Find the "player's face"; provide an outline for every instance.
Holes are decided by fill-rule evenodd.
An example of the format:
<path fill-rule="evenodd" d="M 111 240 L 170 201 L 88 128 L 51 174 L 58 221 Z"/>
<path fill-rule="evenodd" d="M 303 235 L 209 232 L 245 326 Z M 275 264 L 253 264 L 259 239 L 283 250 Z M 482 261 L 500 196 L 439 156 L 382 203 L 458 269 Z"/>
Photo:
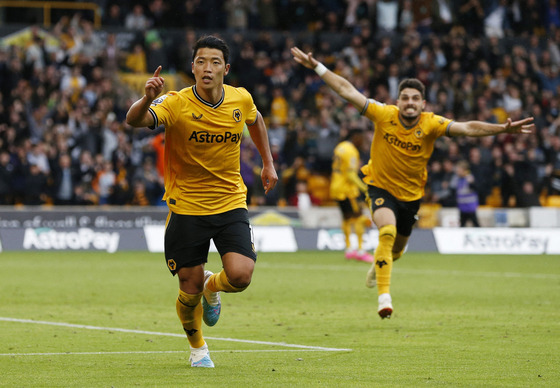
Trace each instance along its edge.
<path fill-rule="evenodd" d="M 413 121 L 417 119 L 422 112 L 425 106 L 425 102 L 422 97 L 421 93 L 417 90 L 412 88 L 404 88 L 401 92 L 397 101 L 397 105 L 399 109 L 399 113 L 402 119 L 406 121 Z"/>
<path fill-rule="evenodd" d="M 192 71 L 195 77 L 197 87 L 208 89 L 222 86 L 224 76 L 229 72 L 229 64 L 226 64 L 221 50 L 210 48 L 199 48 L 192 64 Z"/>

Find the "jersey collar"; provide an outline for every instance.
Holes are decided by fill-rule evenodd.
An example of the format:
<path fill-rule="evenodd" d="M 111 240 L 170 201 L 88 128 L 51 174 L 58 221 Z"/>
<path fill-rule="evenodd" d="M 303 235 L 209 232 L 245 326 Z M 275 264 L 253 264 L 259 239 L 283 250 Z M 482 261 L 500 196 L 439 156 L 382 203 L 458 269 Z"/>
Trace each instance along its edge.
<path fill-rule="evenodd" d="M 224 100 L 225 94 L 224 88 L 222 86 L 222 95 L 219 101 L 215 104 L 213 104 L 205 100 L 198 94 L 196 89 L 196 85 L 193 85 L 193 92 L 196 98 L 202 103 L 214 109 L 220 106 Z"/>

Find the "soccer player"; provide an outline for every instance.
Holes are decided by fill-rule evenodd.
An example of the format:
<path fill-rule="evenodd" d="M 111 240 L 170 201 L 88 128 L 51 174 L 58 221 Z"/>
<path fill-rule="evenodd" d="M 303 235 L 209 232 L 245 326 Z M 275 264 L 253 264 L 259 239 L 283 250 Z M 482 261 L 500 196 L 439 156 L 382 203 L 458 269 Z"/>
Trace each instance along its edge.
<path fill-rule="evenodd" d="M 251 282 L 256 256 L 246 202 L 247 189 L 240 174 L 240 145 L 245 122 L 263 161 L 261 178 L 265 193 L 273 189 L 278 179 L 269 145 L 265 124 L 250 95 L 245 89 L 224 84 L 224 78 L 229 72 L 229 48 L 222 39 L 207 35 L 198 40 L 193 49 L 192 70 L 196 84 L 178 91 L 171 91 L 157 98 L 163 89 L 164 79 L 160 75 L 161 65 L 145 83 L 145 95 L 131 106 L 127 114 L 127 123 L 135 127 L 148 127 L 153 129 L 163 124 L 165 128 L 165 193 L 163 198 L 169 207 L 165 235 L 165 257 L 168 268 L 179 279 L 179 293 L 176 303 L 177 312 L 190 344 L 190 362 L 192 367 L 214 367 L 201 328 L 203 318 L 208 327 L 216 324 L 221 310 L 219 291 L 234 293 L 244 291 Z M 217 275 L 204 270 L 212 238 L 221 256 L 223 269 Z"/>
<path fill-rule="evenodd" d="M 361 148 L 365 140 L 365 134 L 362 129 L 354 128 L 349 130 L 345 140 L 341 142 L 335 147 L 333 155 L 332 171 L 330 187 L 330 195 L 332 199 L 336 200 L 341 210 L 343 219 L 342 224 L 342 228 L 345 238 L 346 251 L 344 256 L 348 259 L 354 259 L 367 262 L 373 262 L 373 256 L 363 249 L 363 236 L 370 221 L 362 212 L 360 197 L 361 192 L 367 195 L 367 186 L 360 178 L 358 174 L 360 166 L 360 154 L 358 148 Z M 356 234 L 358 242 L 357 249 L 353 248 L 350 239 L 352 231 Z"/>
<path fill-rule="evenodd" d="M 379 230 L 378 246 L 374 253 L 374 261 L 366 277 L 366 286 L 372 288 L 378 286 L 378 313 L 381 318 L 390 318 L 393 311 L 390 284 L 393 261 L 399 258 L 403 253 L 416 220 L 427 177 L 426 165 L 432 153 L 436 138 L 443 136 L 462 136 L 479 137 L 496 135 L 500 133 L 531 133 L 534 128 L 533 118 L 527 118 L 513 122 L 509 117 L 505 124 L 494 124 L 478 121 L 457 122 L 424 110 L 426 104 L 425 97 L 425 86 L 417 79 L 411 78 L 402 80 L 398 88 L 398 98 L 395 105 L 387 105 L 366 97 L 355 88 L 349 81 L 331 71 L 313 57 L 312 53 L 305 53 L 295 46 L 291 51 L 295 61 L 309 69 L 313 69 L 332 90 L 359 110 L 362 114 L 373 122 L 375 127 L 368 164 L 361 169 L 365 175 L 363 179 L 368 186 L 373 221 Z"/>

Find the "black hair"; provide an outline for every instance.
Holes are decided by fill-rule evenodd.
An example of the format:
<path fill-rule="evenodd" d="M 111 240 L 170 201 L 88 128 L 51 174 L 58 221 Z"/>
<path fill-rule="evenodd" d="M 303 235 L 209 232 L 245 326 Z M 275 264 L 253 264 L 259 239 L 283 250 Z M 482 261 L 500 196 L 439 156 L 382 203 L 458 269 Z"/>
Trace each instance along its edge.
<path fill-rule="evenodd" d="M 212 35 L 207 35 L 209 36 L 204 36 L 198 39 L 194 46 L 193 50 L 193 54 L 192 58 L 195 59 L 198 49 L 203 48 L 210 48 L 217 49 L 222 51 L 225 63 L 228 64 L 229 58 L 229 48 L 225 41 L 217 37 Z"/>
<path fill-rule="evenodd" d="M 419 91 L 421 93 L 422 99 L 425 99 L 425 87 L 423 83 L 419 80 L 415 78 L 408 78 L 403 80 L 399 83 L 398 90 L 399 97 L 403 89 L 408 88 L 415 89 Z"/>

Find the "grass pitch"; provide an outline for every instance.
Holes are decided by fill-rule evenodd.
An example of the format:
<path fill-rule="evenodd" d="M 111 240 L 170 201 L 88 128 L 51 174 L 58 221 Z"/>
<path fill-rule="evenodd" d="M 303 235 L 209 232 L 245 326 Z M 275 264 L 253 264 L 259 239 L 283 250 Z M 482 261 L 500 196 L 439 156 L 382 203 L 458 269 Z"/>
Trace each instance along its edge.
<path fill-rule="evenodd" d="M 216 369 L 191 368 L 188 364 L 188 345 L 175 312 L 177 280 L 168 273 L 162 255 L 139 252 L 109 254 L 89 252 L 5 252 L 0 254 L 0 386 L 17 387 L 340 387 L 403 386 L 506 387 L 560 386 L 560 256 L 472 256 L 407 253 L 393 267 L 392 295 L 395 311 L 391 320 L 381 320 L 377 315 L 376 291 L 363 286 L 369 264 L 345 261 L 341 252 L 260 253 L 251 287 L 241 294 L 224 294 L 221 320 L 214 328 L 203 327 Z M 211 254 L 207 268 L 218 272 L 220 265 L 219 256 Z"/>

